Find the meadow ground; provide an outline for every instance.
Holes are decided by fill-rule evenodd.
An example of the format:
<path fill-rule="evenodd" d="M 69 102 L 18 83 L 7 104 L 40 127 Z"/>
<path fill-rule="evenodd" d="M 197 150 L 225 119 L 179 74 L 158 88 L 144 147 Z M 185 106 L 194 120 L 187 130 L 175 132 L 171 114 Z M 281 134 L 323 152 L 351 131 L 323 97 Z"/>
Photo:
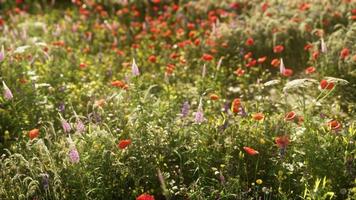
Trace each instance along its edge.
<path fill-rule="evenodd" d="M 258 200 L 293 199 L 356 199 L 356 111 L 356 1 L 350 0 L 289 1 L 233 0 L 74 0 L 70 1 L 22 0 L 0 0 L 0 79 L 2 92 L 0 98 L 0 199 L 68 199 L 205 200 L 254 199 Z"/>

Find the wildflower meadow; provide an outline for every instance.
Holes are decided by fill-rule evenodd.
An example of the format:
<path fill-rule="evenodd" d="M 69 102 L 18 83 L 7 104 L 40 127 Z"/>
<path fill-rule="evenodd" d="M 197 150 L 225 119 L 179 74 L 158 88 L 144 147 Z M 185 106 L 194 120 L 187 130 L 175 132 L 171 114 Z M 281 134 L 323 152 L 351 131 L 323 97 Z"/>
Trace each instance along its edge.
<path fill-rule="evenodd" d="M 101 200 L 297 200 L 352 200 L 356 197 L 356 0 L 72 0 L 0 0 L 0 200 Z"/>

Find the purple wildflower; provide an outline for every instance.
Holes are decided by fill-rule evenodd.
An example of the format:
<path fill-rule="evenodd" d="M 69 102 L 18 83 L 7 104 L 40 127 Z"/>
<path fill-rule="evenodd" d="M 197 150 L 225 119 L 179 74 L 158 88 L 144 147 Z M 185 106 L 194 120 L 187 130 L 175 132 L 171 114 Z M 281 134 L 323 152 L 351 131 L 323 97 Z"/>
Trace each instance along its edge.
<path fill-rule="evenodd" d="M 76 148 L 74 146 L 69 152 L 69 158 L 71 163 L 79 163 L 80 159 L 79 154 Z"/>
<path fill-rule="evenodd" d="M 240 106 L 239 114 L 243 117 L 246 117 L 247 115 L 246 111 L 245 111 L 244 107 Z"/>
<path fill-rule="evenodd" d="M 203 122 L 204 120 L 204 116 L 202 104 L 202 99 L 201 99 L 196 113 L 195 114 L 195 122 L 199 124 Z"/>
<path fill-rule="evenodd" d="M 132 66 L 132 72 L 133 76 L 137 76 L 141 74 L 140 73 L 137 65 L 135 59 L 133 59 Z"/>
<path fill-rule="evenodd" d="M 69 133 L 71 130 L 71 126 L 59 113 L 60 117 L 61 123 L 63 129 L 65 133 Z"/>
<path fill-rule="evenodd" d="M 188 116 L 190 108 L 189 102 L 187 101 L 185 102 L 184 103 L 181 110 L 181 114 L 182 118 L 184 118 Z"/>
<path fill-rule="evenodd" d="M 60 105 L 58 107 L 59 111 L 63 113 L 65 110 L 65 104 L 64 103 L 60 103 Z"/>
<path fill-rule="evenodd" d="M 77 133 L 81 133 L 85 130 L 85 126 L 82 121 L 78 118 L 75 125 Z"/>
<path fill-rule="evenodd" d="M 3 89 L 4 87 L 3 93 L 4 97 L 6 100 L 10 100 L 13 99 L 13 95 L 11 91 L 5 83 L 3 80 L 2 84 L 3 82 Z"/>
<path fill-rule="evenodd" d="M 71 127 L 69 123 L 64 119 L 61 120 L 62 127 L 65 133 L 69 133 L 71 131 Z"/>

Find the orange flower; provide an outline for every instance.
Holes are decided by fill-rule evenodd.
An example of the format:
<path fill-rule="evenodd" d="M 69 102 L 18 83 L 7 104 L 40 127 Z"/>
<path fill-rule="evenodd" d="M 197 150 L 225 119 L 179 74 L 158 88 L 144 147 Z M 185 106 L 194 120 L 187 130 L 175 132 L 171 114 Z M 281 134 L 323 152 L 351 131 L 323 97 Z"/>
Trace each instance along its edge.
<path fill-rule="evenodd" d="M 239 98 L 235 98 L 232 103 L 231 109 L 233 113 L 238 113 L 239 111 L 239 109 L 241 105 L 241 100 Z"/>
<path fill-rule="evenodd" d="M 338 130 L 342 127 L 341 124 L 342 123 L 340 123 L 336 120 L 332 120 L 327 123 L 328 127 L 332 130 Z"/>
<path fill-rule="evenodd" d="M 278 45 L 274 47 L 273 50 L 274 53 L 280 53 L 284 50 L 284 46 L 282 45 Z"/>
<path fill-rule="evenodd" d="M 33 130 L 29 131 L 29 136 L 31 140 L 38 137 L 40 132 L 39 133 L 39 129 L 31 129 Z"/>
<path fill-rule="evenodd" d="M 243 148 L 247 154 L 254 156 L 255 155 L 260 153 L 254 149 L 250 147 L 245 147 L 247 146 L 243 147 Z"/>
<path fill-rule="evenodd" d="M 219 96 L 215 94 L 211 94 L 210 97 L 210 99 L 214 101 L 219 99 Z"/>
<path fill-rule="evenodd" d="M 257 121 L 260 121 L 264 119 L 264 114 L 260 112 L 258 113 L 256 113 L 252 114 L 252 118 Z"/>
<path fill-rule="evenodd" d="M 332 82 L 328 82 L 328 81 L 324 79 L 322 80 L 321 80 L 320 84 L 320 88 L 323 89 L 325 89 L 330 90 L 334 88 L 334 83 Z"/>
<path fill-rule="evenodd" d="M 118 80 L 111 82 L 111 84 L 112 86 L 124 89 L 127 89 L 128 87 L 128 85 L 122 81 Z"/>
<path fill-rule="evenodd" d="M 275 138 L 275 142 L 278 147 L 281 148 L 286 148 L 290 142 L 289 139 L 290 138 L 286 135 L 284 136 L 280 136 Z"/>
<path fill-rule="evenodd" d="M 124 149 L 132 143 L 130 139 L 126 139 L 124 140 L 120 140 L 118 144 L 118 146 L 120 149 Z"/>
<path fill-rule="evenodd" d="M 209 54 L 203 54 L 202 59 L 205 61 L 211 61 L 213 58 L 213 56 Z"/>
<path fill-rule="evenodd" d="M 296 115 L 297 114 L 293 111 L 288 112 L 285 116 L 285 120 L 287 121 L 291 121 L 295 119 Z"/>

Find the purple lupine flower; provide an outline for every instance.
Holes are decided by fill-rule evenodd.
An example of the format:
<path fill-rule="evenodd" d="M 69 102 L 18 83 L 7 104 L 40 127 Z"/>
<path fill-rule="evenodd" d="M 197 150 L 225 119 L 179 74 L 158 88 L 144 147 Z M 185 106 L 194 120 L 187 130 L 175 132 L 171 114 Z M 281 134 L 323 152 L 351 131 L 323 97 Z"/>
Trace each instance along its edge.
<path fill-rule="evenodd" d="M 41 174 L 42 178 L 42 185 L 44 190 L 48 190 L 49 188 L 49 176 L 46 172 L 45 174 Z"/>
<path fill-rule="evenodd" d="M 79 163 L 80 159 L 79 154 L 75 146 L 73 147 L 72 147 L 68 154 L 70 162 L 73 163 Z"/>
<path fill-rule="evenodd" d="M 6 100 L 10 100 L 13 99 L 13 95 L 11 91 L 5 83 L 3 80 L 2 84 L 3 82 L 3 93 L 4 97 Z"/>
<path fill-rule="evenodd" d="M 59 113 L 60 116 L 61 124 L 64 131 L 64 133 L 69 133 L 71 130 L 71 126 Z"/>
<path fill-rule="evenodd" d="M 133 59 L 132 66 L 132 75 L 135 76 L 139 76 L 140 74 L 139 69 L 136 63 L 135 59 Z"/>
<path fill-rule="evenodd" d="M 279 66 L 280 70 L 280 73 L 283 74 L 285 70 L 285 66 L 282 58 L 280 60 L 280 68 Z"/>
<path fill-rule="evenodd" d="M 195 114 L 195 122 L 199 124 L 203 122 L 204 120 L 204 116 L 202 104 L 202 99 L 201 99 L 196 113 Z"/>
<path fill-rule="evenodd" d="M 71 127 L 69 123 L 64 119 L 61 120 L 62 127 L 65 133 L 69 133 L 71 131 Z"/>
<path fill-rule="evenodd" d="M 187 101 L 185 102 L 184 103 L 181 110 L 181 114 L 182 118 L 184 118 L 188 116 L 190 108 L 189 102 Z"/>
<path fill-rule="evenodd" d="M 85 126 L 83 122 L 78 118 L 76 122 L 75 126 L 77 133 L 80 133 L 84 132 L 85 128 Z"/>

